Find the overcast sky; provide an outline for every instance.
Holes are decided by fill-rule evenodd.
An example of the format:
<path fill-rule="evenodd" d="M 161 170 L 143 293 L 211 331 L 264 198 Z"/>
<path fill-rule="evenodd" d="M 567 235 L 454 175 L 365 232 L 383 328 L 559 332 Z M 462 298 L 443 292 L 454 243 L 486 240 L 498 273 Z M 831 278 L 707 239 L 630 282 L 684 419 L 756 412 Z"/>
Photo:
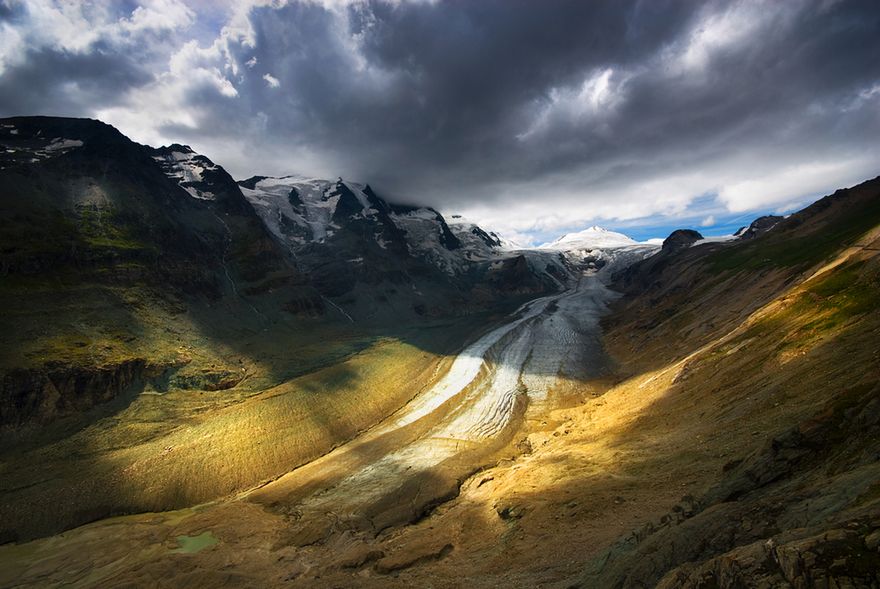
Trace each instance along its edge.
<path fill-rule="evenodd" d="M 675 226 L 697 227 L 709 235 L 725 232 L 766 211 L 788 211 L 830 191 L 880 174 L 880 5 L 877 0 L 778 0 L 737 2 L 536 0 L 376 1 L 101 1 L 0 0 L 0 116 L 43 114 L 96 117 L 110 123 L 135 140 L 147 144 L 188 143 L 236 176 L 302 174 L 367 182 L 389 197 L 460 213 L 524 241 L 544 241 L 566 231 L 601 223 L 639 237 L 662 236 Z"/>

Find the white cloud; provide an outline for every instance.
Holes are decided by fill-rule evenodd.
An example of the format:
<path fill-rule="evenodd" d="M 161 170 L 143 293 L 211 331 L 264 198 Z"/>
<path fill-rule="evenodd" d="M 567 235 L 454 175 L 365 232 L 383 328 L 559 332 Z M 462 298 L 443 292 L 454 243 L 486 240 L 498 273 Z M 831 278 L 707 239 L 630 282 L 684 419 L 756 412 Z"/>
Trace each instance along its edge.
<path fill-rule="evenodd" d="M 21 35 L 17 29 L 7 23 L 0 23 L 0 74 L 1 76 L 7 67 L 19 63 L 23 56 L 21 50 L 23 41 Z"/>
<path fill-rule="evenodd" d="M 700 224 L 703 227 L 711 227 L 711 226 L 715 225 L 716 221 L 715 216 L 713 215 L 709 215 L 703 219 Z"/>
<path fill-rule="evenodd" d="M 22 10 L 22 16 L 14 24 L 4 23 L 0 29 L 3 39 L 0 43 L 0 74 L 8 66 L 22 63 L 25 58 L 24 46 L 32 50 L 44 48 L 71 53 L 80 54 L 90 51 L 99 42 L 122 49 L 137 42 L 145 35 L 159 32 L 182 30 L 191 26 L 195 19 L 195 13 L 179 0 L 144 0 L 129 15 L 113 10 L 119 6 L 112 3 L 92 3 L 64 0 L 30 0 L 21 3 L 14 0 L 10 3 Z"/>
<path fill-rule="evenodd" d="M 272 88 L 276 88 L 280 87 L 280 81 L 276 78 L 270 74 L 267 73 L 263 75 L 263 78 L 266 82 L 268 87 Z"/>
<path fill-rule="evenodd" d="M 736 50 L 748 43 L 754 43 L 757 37 L 769 31 L 777 33 L 787 19 L 804 6 L 792 3 L 752 0 L 740 0 L 730 3 L 722 12 L 714 12 L 718 7 L 709 3 L 705 6 L 703 15 L 698 19 L 688 35 L 668 48 L 664 58 L 666 65 L 679 73 L 695 73 L 707 68 L 714 57 L 722 53 Z"/>
<path fill-rule="evenodd" d="M 235 99 L 240 93 L 223 71 L 233 72 L 222 36 L 206 47 L 202 47 L 194 40 L 186 42 L 169 57 L 166 70 L 156 75 L 155 79 L 145 86 L 132 88 L 123 98 L 122 105 L 97 109 L 94 116 L 118 127 L 137 141 L 152 144 L 166 144 L 178 139 L 164 135 L 161 128 L 172 126 L 197 129 L 202 118 L 203 108 L 199 101 L 192 100 L 191 96 L 199 91 L 210 90 L 227 99 Z"/>
<path fill-rule="evenodd" d="M 444 213 L 457 212 L 505 235 L 557 235 L 596 224 L 644 219 L 645 224 L 661 224 L 680 216 L 704 215 L 703 226 L 714 225 L 716 214 L 791 209 L 793 203 L 802 203 L 877 175 L 880 165 L 880 153 L 804 164 L 795 162 L 788 164 L 757 154 L 751 159 L 731 156 L 705 164 L 688 173 L 657 174 L 642 180 L 620 178 L 602 188 L 588 183 L 580 184 L 574 178 L 561 176 L 549 184 L 545 178 L 536 182 L 491 186 L 488 190 L 501 195 L 499 206 L 474 198 L 472 205 L 453 210 L 445 209 Z M 718 194 L 718 201 L 709 206 L 722 208 L 719 212 L 692 210 L 691 205 L 705 194 Z"/>
<path fill-rule="evenodd" d="M 152 0 L 144 2 L 133 11 L 130 18 L 119 20 L 120 28 L 128 33 L 147 31 L 171 30 L 188 27 L 195 21 L 195 13 L 182 3 L 176 0 Z"/>
<path fill-rule="evenodd" d="M 595 132 L 596 119 L 608 114 L 623 100 L 626 84 L 631 76 L 608 66 L 594 70 L 587 75 L 579 86 L 568 88 L 551 88 L 546 98 L 537 105 L 525 131 L 516 135 L 517 140 L 524 141 L 534 137 L 545 136 L 561 128 L 569 128 L 573 126 L 592 126 Z"/>
<path fill-rule="evenodd" d="M 752 170 L 740 172 L 739 179 L 731 181 L 719 190 L 719 198 L 731 212 L 741 212 L 769 206 L 780 205 L 789 201 L 802 201 L 806 195 L 820 195 L 875 175 L 880 167 L 880 155 L 862 155 L 838 159 L 826 159 L 814 161 L 800 162 L 767 170 Z"/>

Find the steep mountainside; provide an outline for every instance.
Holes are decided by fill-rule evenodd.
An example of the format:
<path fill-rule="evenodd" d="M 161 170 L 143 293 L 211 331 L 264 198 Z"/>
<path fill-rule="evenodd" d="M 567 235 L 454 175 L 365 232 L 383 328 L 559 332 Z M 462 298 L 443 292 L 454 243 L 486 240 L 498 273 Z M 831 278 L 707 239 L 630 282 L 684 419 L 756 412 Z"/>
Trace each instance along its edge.
<path fill-rule="evenodd" d="M 379 321 L 409 313 L 437 316 L 470 311 L 500 298 L 548 293 L 560 288 L 558 278 L 569 279 L 566 267 L 555 256 L 507 251 L 502 246 L 501 241 L 476 226 L 449 225 L 441 214 L 430 208 L 393 204 L 380 197 L 368 186 L 339 179 L 335 181 L 290 176 L 281 178 L 255 176 L 239 183 L 243 192 L 279 243 L 305 272 L 318 290 L 332 298 L 353 318 Z"/>
<path fill-rule="evenodd" d="M 260 319 L 249 297 L 260 296 L 273 286 L 285 285 L 292 300 L 311 300 L 317 295 L 304 284 L 302 276 L 275 245 L 228 175 L 215 165 L 206 181 L 216 195 L 210 200 L 194 199 L 166 176 L 153 159 L 154 151 L 133 143 L 112 128 L 96 121 L 46 118 L 4 119 L 0 137 L 6 155 L 0 171 L 0 266 L 2 270 L 3 350 L 0 366 L 5 371 L 1 425 L 13 425 L 85 410 L 145 380 L 162 379 L 182 365 L 181 355 L 169 341 L 155 348 L 148 337 L 136 338 L 130 334 L 148 331 L 151 320 L 170 321 L 186 310 L 186 300 L 217 301 L 225 298 Z"/>
<path fill-rule="evenodd" d="M 878 583 L 880 534 L 880 347 L 880 178 L 826 197 L 787 219 L 776 218 L 733 245 L 707 244 L 661 254 L 625 270 L 618 282 L 628 293 L 608 322 L 610 347 L 621 366 L 655 403 L 633 424 L 646 434 L 671 417 L 678 432 L 663 445 L 671 468 L 692 469 L 699 460 L 718 469 L 695 477 L 702 480 L 666 516 L 635 530 L 593 561 L 583 586 L 631 587 L 834 586 L 871 587 Z"/>

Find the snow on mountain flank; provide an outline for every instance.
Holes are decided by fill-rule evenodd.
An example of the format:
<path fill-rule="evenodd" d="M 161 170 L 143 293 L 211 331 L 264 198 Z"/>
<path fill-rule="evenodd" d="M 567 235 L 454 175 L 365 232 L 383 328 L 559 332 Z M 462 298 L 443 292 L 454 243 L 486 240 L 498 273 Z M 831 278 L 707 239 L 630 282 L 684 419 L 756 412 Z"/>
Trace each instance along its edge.
<path fill-rule="evenodd" d="M 724 243 L 732 241 L 738 238 L 736 235 L 730 234 L 731 235 L 711 236 L 705 237 L 694 242 L 691 247 L 706 243 Z"/>
<path fill-rule="evenodd" d="M 165 174 L 170 178 L 174 180 L 193 197 L 202 200 L 214 200 L 215 196 L 212 192 L 200 189 L 196 185 L 204 181 L 204 174 L 208 171 L 216 171 L 220 168 L 214 164 L 206 157 L 198 154 L 187 146 L 175 145 L 158 150 L 161 155 L 154 155 L 153 159 L 158 162 Z"/>
<path fill-rule="evenodd" d="M 366 236 L 370 227 L 377 246 L 387 250 L 393 246 L 388 240 L 396 234 L 410 255 L 421 258 L 450 275 L 466 272 L 470 263 L 497 258 L 510 249 L 517 249 L 516 245 L 459 217 L 449 222 L 433 208 L 390 204 L 377 195 L 366 185 L 339 179 L 335 181 L 293 175 L 278 178 L 257 176 L 238 182 L 240 189 L 276 238 L 294 250 L 309 243 L 325 241 L 343 229 L 343 225 L 351 220 L 370 221 L 358 229 L 358 233 Z"/>
<path fill-rule="evenodd" d="M 13 124 L 2 124 L 0 128 L 0 169 L 4 169 L 9 164 L 35 163 L 67 153 L 84 145 L 83 140 L 55 137 L 50 139 L 37 136 L 26 137 L 19 134 L 19 130 Z"/>
<path fill-rule="evenodd" d="M 504 251 L 509 251 L 525 249 L 522 245 L 499 234 L 493 231 L 486 231 L 475 223 L 460 215 L 455 214 L 450 216 L 447 221 L 449 226 L 452 231 L 465 245 L 477 250 L 487 247 Z"/>
<path fill-rule="evenodd" d="M 299 176 L 286 176 L 284 177 L 258 177 L 239 183 L 241 191 L 265 221 L 271 232 L 281 240 L 301 244 L 312 241 L 324 241 L 328 235 L 332 235 L 331 221 L 340 197 L 336 192 L 336 182 Z M 366 197 L 358 198 L 362 205 L 366 204 Z M 363 192 L 352 190 L 356 197 Z"/>

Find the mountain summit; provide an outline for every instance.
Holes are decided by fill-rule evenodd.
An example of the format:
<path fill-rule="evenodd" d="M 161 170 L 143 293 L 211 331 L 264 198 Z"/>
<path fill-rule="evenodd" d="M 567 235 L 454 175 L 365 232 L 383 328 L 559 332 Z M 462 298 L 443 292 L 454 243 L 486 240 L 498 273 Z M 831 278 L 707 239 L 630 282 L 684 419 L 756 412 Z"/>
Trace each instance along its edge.
<path fill-rule="evenodd" d="M 553 241 L 541 245 L 538 249 L 565 250 L 587 250 L 601 248 L 613 248 L 639 245 L 635 240 L 621 233 L 611 231 L 595 225 L 578 232 L 568 233 Z"/>

